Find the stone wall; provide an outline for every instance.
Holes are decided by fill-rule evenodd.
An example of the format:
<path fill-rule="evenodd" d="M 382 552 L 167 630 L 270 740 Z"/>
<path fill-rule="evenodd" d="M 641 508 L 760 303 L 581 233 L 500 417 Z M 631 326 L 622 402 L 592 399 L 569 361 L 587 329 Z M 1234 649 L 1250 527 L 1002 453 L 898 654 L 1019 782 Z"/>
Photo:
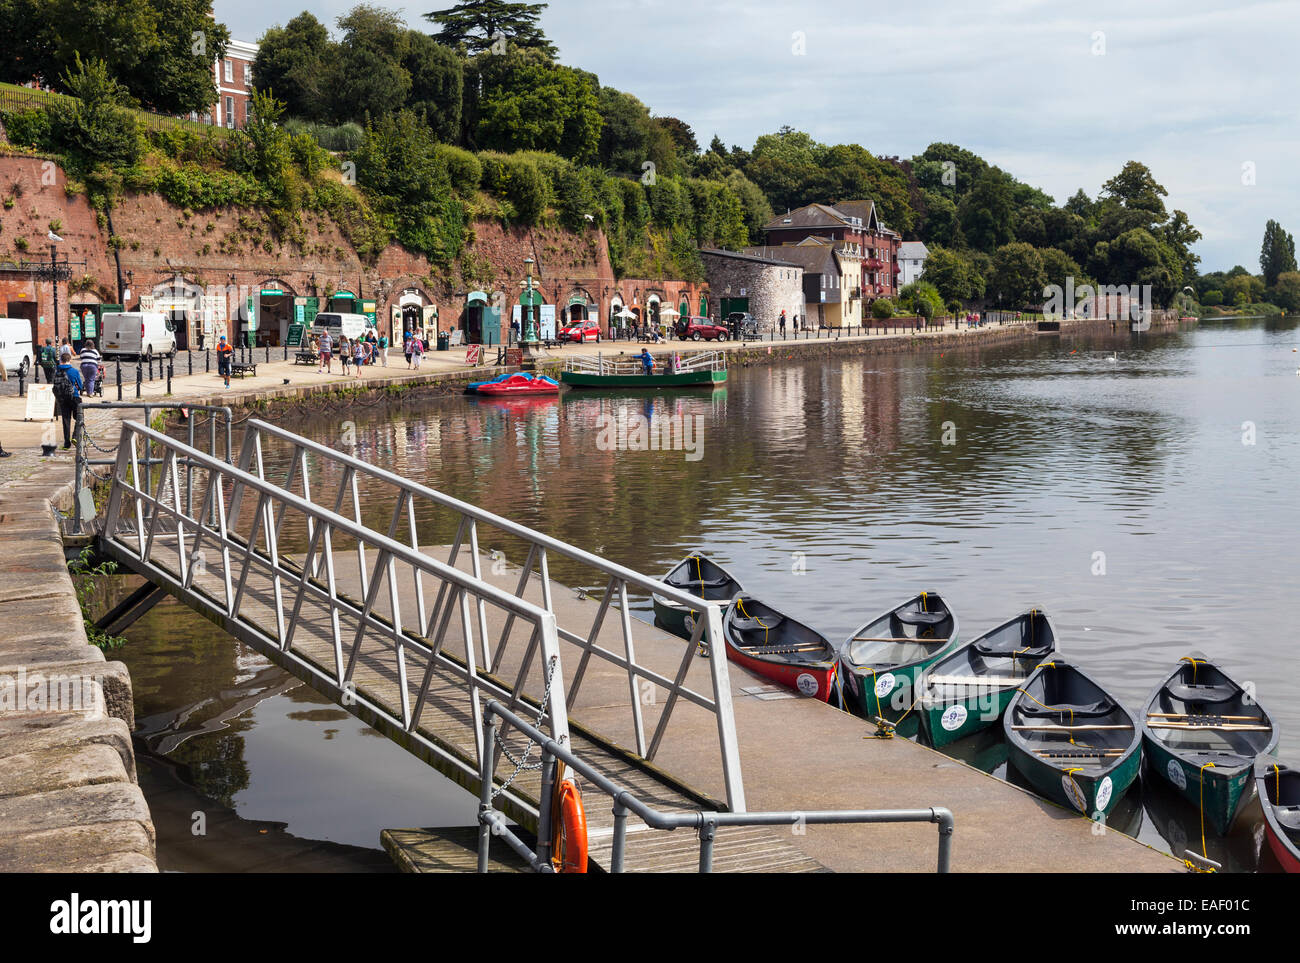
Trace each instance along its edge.
<path fill-rule="evenodd" d="M 767 260 L 725 252 L 701 251 L 711 291 L 719 306 L 723 297 L 748 297 L 749 312 L 758 322 L 760 332 L 771 332 L 777 324 L 781 311 L 785 311 L 788 323 L 792 326 L 794 315 L 804 315 L 803 268 L 797 265 L 777 264 Z"/>

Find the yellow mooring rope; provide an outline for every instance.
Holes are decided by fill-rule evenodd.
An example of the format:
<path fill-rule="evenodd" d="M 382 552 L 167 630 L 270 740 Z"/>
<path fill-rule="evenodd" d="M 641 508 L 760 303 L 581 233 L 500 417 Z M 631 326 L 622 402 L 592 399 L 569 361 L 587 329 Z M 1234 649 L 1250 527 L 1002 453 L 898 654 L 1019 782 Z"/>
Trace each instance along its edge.
<path fill-rule="evenodd" d="M 1199 792 L 1200 802 L 1200 812 L 1202 847 L 1202 856 L 1207 860 L 1209 859 L 1207 850 L 1205 828 L 1204 799 L 1204 772 L 1206 768 L 1215 768 L 1214 763 L 1210 762 L 1202 766 L 1200 770 L 1200 788 Z M 1194 872 L 1211 873 L 1216 870 L 1207 867 L 1203 868 L 1196 865 L 1191 860 L 1183 859 L 1184 864 Z M 1189 658 L 1182 661 L 1189 661 L 1195 664 L 1195 660 Z"/>
<path fill-rule="evenodd" d="M 768 645 L 769 633 L 769 627 L 759 618 L 755 616 L 751 616 L 745 610 L 742 596 L 737 596 L 737 601 L 738 611 L 747 618 L 751 618 L 759 624 L 765 630 L 764 641 L 764 645 Z"/>

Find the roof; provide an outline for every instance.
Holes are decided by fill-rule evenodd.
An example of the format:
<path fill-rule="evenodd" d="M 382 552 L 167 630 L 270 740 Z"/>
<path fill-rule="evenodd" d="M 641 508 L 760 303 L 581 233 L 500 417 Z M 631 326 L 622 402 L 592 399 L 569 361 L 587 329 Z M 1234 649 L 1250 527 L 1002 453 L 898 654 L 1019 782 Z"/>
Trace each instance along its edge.
<path fill-rule="evenodd" d="M 743 252 L 739 252 L 720 249 L 700 248 L 701 255 L 711 255 L 755 262 L 772 266 L 787 267 L 799 267 L 800 265 L 788 260 L 781 260 L 774 257 Z M 768 248 L 764 250 L 774 251 L 779 249 L 777 248 Z"/>
<path fill-rule="evenodd" d="M 830 205 L 820 204 L 811 204 L 778 216 L 763 226 L 763 231 L 820 228 L 827 228 L 851 226 L 848 218 Z"/>
<path fill-rule="evenodd" d="M 876 228 L 880 227 L 874 201 L 869 199 L 841 201 L 836 203 L 835 209 L 845 216 L 859 218 L 865 228 L 871 229 L 874 220 Z"/>
<path fill-rule="evenodd" d="M 924 260 L 928 255 L 928 249 L 924 243 L 919 241 L 912 241 L 910 242 L 904 242 L 899 246 L 898 255 L 899 259 L 915 259 Z"/>

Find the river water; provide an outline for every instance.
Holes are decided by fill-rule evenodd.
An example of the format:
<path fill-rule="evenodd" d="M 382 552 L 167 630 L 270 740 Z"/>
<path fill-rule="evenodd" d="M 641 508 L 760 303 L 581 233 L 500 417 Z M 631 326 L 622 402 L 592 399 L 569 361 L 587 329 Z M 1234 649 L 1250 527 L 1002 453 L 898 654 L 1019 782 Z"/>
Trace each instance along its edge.
<path fill-rule="evenodd" d="M 1179 657 L 1198 652 L 1218 661 L 1238 680 L 1250 681 L 1283 730 L 1280 755 L 1295 765 L 1300 699 L 1289 613 L 1300 579 L 1292 554 L 1300 528 L 1300 361 L 1297 319 L 1206 323 L 1178 331 L 1044 336 L 998 347 L 733 369 L 726 389 L 618 395 L 567 393 L 561 398 L 509 403 L 459 397 L 313 413 L 281 423 L 328 444 L 355 445 L 357 455 L 637 569 L 660 574 L 690 550 L 700 549 L 729 567 L 751 591 L 836 639 L 918 590 L 938 591 L 959 614 L 964 639 L 1034 605 L 1053 617 L 1064 652 L 1134 710 Z M 166 868 L 384 868 L 378 830 L 391 826 L 472 824 L 476 800 L 188 611 L 167 602 L 136 625 L 122 654 L 135 680 L 140 737 L 149 750 L 143 780 L 160 822 L 160 863 Z M 1111 820 L 1153 846 L 1178 853 L 1200 841 L 1197 811 L 1148 783 Z M 608 413 L 688 417 L 701 428 L 689 451 L 609 451 L 599 417 Z M 1256 869 L 1260 827 L 1252 811 L 1229 840 L 1209 840 L 1209 854 L 1234 870 Z M 1006 754 L 995 737 L 953 747 L 954 754 L 1004 776 Z M 190 829 L 199 809 L 224 827 L 221 847 L 206 846 Z M 423 543 L 453 537 L 430 517 L 421 524 Z"/>

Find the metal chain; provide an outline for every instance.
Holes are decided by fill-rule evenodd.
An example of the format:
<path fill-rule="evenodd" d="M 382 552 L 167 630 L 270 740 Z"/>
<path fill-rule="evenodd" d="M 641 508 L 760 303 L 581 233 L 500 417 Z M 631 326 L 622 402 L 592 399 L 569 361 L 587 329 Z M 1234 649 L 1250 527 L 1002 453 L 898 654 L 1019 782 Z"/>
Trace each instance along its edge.
<path fill-rule="evenodd" d="M 491 797 L 493 801 L 510 786 L 522 772 L 540 770 L 543 762 L 528 763 L 528 759 L 536 744 L 531 738 L 519 758 L 514 756 L 503 740 L 499 730 L 494 730 L 494 739 L 503 754 L 515 767 L 510 776 L 497 788 L 493 791 Z M 558 657 L 552 655 L 547 673 L 543 698 L 539 706 L 537 724 L 539 729 L 546 714 L 551 692 L 553 676 Z"/>

